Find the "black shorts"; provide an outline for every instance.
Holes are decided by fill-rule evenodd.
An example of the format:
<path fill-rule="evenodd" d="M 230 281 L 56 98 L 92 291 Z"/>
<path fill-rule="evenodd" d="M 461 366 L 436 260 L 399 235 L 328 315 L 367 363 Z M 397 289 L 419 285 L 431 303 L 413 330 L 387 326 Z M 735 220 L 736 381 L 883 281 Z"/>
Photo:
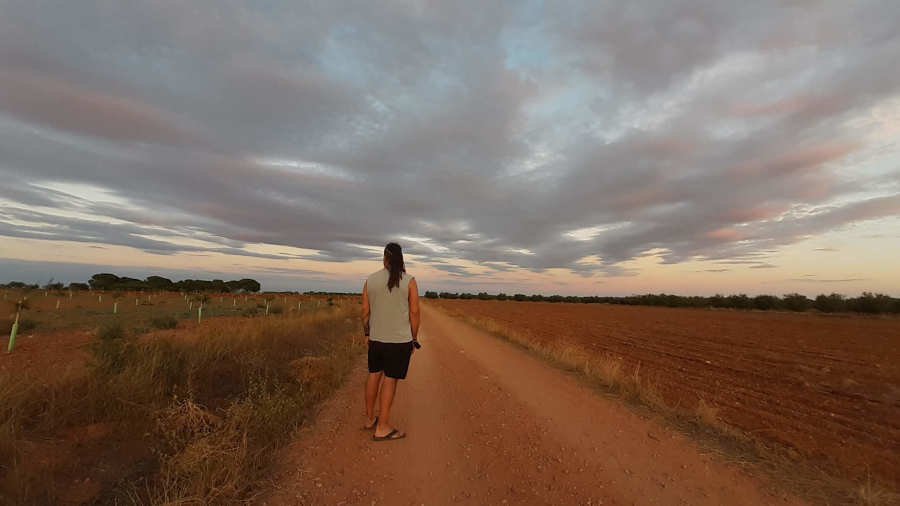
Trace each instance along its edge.
<path fill-rule="evenodd" d="M 370 373 L 384 372 L 387 377 L 397 379 L 405 379 L 408 369 L 413 349 L 413 345 L 412 341 L 404 343 L 388 343 L 372 340 L 368 340 L 368 369 Z"/>

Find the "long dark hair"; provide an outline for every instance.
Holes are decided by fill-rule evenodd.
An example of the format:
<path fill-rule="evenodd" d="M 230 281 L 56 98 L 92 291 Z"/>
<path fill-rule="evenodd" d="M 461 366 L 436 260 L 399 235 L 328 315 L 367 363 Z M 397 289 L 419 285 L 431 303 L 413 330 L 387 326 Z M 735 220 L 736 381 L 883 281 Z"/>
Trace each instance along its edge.
<path fill-rule="evenodd" d="M 398 287 L 403 274 L 406 272 L 401 246 L 396 243 L 392 242 L 387 244 L 384 250 L 384 257 L 386 261 L 389 272 L 388 288 L 390 292 L 393 287 Z"/>

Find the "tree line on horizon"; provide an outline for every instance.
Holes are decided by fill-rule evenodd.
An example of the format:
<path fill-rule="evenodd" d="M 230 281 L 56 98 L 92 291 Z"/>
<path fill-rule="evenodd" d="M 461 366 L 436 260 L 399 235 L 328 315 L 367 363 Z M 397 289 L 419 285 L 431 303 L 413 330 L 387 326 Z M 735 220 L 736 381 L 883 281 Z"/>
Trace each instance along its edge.
<path fill-rule="evenodd" d="M 900 314 L 900 299 L 879 293 L 863 292 L 859 297 L 847 297 L 839 293 L 821 294 L 812 299 L 798 293 L 785 294 L 781 297 L 770 295 L 749 296 L 745 294 L 734 295 L 694 296 L 683 296 L 671 294 L 648 294 L 619 297 L 607 296 L 571 296 L 534 294 L 530 295 L 520 294 L 508 295 L 504 293 L 492 294 L 481 292 L 476 294 L 426 291 L 425 298 L 432 299 L 497 300 L 549 302 L 554 303 L 598 303 L 646 306 L 743 309 L 748 310 L 776 310 L 802 312 L 814 310 L 826 313 L 853 312 L 872 314 Z"/>
<path fill-rule="evenodd" d="M 812 299 L 798 293 L 785 294 L 781 297 L 767 294 L 752 296 L 741 294 L 736 295 L 688 296 L 661 293 L 624 296 L 571 296 L 516 293 L 512 295 L 504 293 L 491 294 L 486 292 L 468 293 L 425 291 L 424 297 L 430 299 L 500 300 L 560 303 L 603 303 L 607 304 L 697 308 L 716 308 L 758 310 L 776 310 L 802 312 L 812 310 L 827 313 L 852 312 L 872 314 L 900 314 L 900 299 L 881 293 L 863 292 L 859 297 L 849 297 L 837 293 L 821 294 Z M 87 283 L 73 282 L 68 285 L 51 280 L 43 286 L 16 281 L 0 284 L 0 288 L 86 291 L 90 290 L 111 291 L 166 291 L 232 293 L 258 293 L 262 287 L 258 281 L 248 278 L 226 281 L 219 279 L 210 280 L 188 279 L 176 281 L 160 276 L 152 275 L 143 280 L 109 273 L 93 274 Z M 307 291 L 307 295 L 358 295 L 358 293 Z"/>
<path fill-rule="evenodd" d="M 188 279 L 177 281 L 173 281 L 165 277 L 153 275 L 142 280 L 109 273 L 99 273 L 93 275 L 87 283 L 73 282 L 67 285 L 51 280 L 42 287 L 36 284 L 29 284 L 18 281 L 12 281 L 0 286 L 5 288 L 16 289 L 35 289 L 84 291 L 89 290 L 112 291 L 171 291 L 194 292 L 237 293 L 255 293 L 260 291 L 261 286 L 258 281 L 248 278 L 226 281 L 219 279 L 210 280 Z"/>

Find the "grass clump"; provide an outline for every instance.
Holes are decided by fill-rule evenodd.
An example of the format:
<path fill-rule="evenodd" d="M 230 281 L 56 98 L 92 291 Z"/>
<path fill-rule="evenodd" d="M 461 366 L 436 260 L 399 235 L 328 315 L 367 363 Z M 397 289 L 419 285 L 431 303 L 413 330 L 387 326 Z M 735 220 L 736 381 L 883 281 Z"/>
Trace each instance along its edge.
<path fill-rule="evenodd" d="M 895 505 L 900 503 L 900 494 L 895 493 L 875 483 L 869 477 L 857 488 L 857 496 L 858 504 L 865 506 L 882 506 Z"/>
<path fill-rule="evenodd" d="M 152 318 L 150 324 L 152 328 L 163 330 L 166 329 L 173 329 L 177 327 L 178 321 L 175 317 L 171 316 L 160 316 L 158 317 Z"/>
<path fill-rule="evenodd" d="M 125 335 L 124 327 L 120 321 L 112 321 L 103 324 L 98 330 L 97 335 L 100 341 L 108 341 L 122 339 Z"/>

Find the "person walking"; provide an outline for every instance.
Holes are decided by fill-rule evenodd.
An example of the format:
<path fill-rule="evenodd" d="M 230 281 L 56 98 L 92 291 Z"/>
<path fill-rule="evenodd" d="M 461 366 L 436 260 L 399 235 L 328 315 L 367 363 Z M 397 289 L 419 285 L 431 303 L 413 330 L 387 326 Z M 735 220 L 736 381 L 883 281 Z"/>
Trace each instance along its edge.
<path fill-rule="evenodd" d="M 419 345 L 417 340 L 420 322 L 418 287 L 415 278 L 406 273 L 402 250 L 399 244 L 391 242 L 384 248 L 383 263 L 384 268 L 370 275 L 365 282 L 362 293 L 362 319 L 365 332 L 368 337 L 368 375 L 365 392 L 367 422 L 365 428 L 374 429 L 373 440 L 384 441 L 404 438 L 407 434 L 391 424 L 390 416 L 398 381 L 406 378 L 412 353 Z M 375 407 L 380 385 L 380 412 L 375 416 Z"/>

